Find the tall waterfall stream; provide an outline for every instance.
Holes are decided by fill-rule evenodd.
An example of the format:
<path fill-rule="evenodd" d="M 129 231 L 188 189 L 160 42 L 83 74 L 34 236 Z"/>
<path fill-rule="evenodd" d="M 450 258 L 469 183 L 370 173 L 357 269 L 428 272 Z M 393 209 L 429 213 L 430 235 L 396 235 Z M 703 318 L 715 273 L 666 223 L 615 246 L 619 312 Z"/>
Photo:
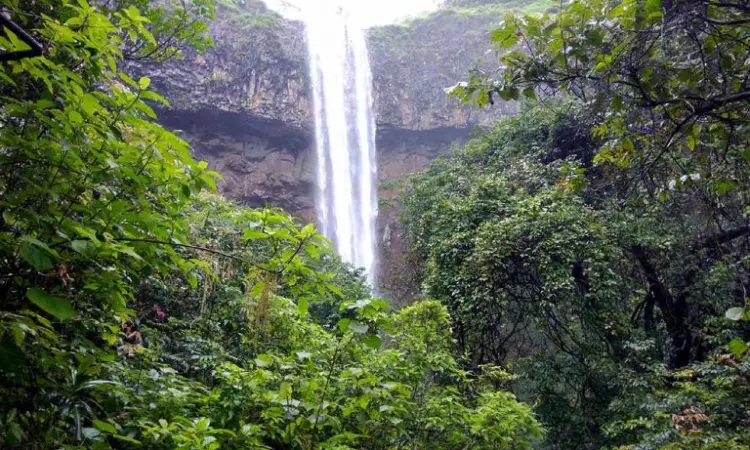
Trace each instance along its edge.
<path fill-rule="evenodd" d="M 364 30 L 351 15 L 335 1 L 323 0 L 307 8 L 305 21 L 315 110 L 318 191 L 317 196 L 317 212 L 322 234 L 331 239 L 342 258 L 356 267 L 365 267 L 369 283 L 374 286 L 376 266 L 375 221 L 377 216 L 375 126 L 373 110 L 372 77 Z"/>

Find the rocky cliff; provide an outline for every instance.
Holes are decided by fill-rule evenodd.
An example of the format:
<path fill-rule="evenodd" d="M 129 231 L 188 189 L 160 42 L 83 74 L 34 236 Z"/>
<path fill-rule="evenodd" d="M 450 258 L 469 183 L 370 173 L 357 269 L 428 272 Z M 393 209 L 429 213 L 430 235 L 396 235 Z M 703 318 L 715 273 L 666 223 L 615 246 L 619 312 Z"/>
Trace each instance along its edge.
<path fill-rule="evenodd" d="M 220 0 L 212 30 L 215 47 L 204 54 L 185 54 L 183 60 L 140 68 L 172 103 L 172 109 L 160 111 L 160 119 L 165 125 L 181 131 L 194 147 L 197 158 L 204 159 L 224 176 L 220 188 L 226 195 L 252 205 L 271 204 L 282 207 L 309 220 L 314 219 L 314 139 L 312 109 L 303 24 L 285 19 L 269 9 L 259 0 Z M 514 112 L 514 105 L 505 105 L 486 111 L 458 107 L 456 101 L 446 96 L 445 89 L 464 78 L 473 66 L 493 58 L 487 30 L 503 16 L 496 6 L 467 8 L 453 7 L 399 24 L 370 30 L 368 36 L 373 72 L 378 131 L 377 135 L 379 178 L 384 184 L 420 169 L 438 155 L 448 153 L 452 146 L 467 141 L 475 127 Z M 404 265 L 400 260 L 405 251 L 397 220 L 398 208 L 383 207 L 380 217 L 383 287 L 397 298 L 407 298 L 414 294 L 414 287 L 399 281 Z M 395 192 L 392 184 L 380 190 L 383 198 L 392 197 Z"/>
<path fill-rule="evenodd" d="M 375 101 L 379 123 L 415 130 L 429 130 L 444 127 L 464 128 L 487 123 L 513 110 L 510 105 L 504 105 L 499 108 L 487 110 L 459 106 L 458 102 L 446 94 L 445 89 L 466 78 L 470 69 L 476 65 L 485 68 L 491 65 L 493 54 L 488 36 L 489 28 L 501 20 L 502 16 L 482 10 L 466 10 L 450 8 L 399 24 L 371 29 L 368 34 L 374 81 Z"/>

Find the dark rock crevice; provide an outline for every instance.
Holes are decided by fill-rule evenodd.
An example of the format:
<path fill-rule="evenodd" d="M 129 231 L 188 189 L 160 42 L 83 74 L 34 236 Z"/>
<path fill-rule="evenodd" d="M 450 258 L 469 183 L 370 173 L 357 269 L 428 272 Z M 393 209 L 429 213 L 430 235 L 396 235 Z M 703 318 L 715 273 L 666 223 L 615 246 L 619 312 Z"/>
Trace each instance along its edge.
<path fill-rule="evenodd" d="M 158 115 L 161 122 L 188 140 L 192 145 L 195 158 L 207 161 L 211 169 L 220 173 L 222 178 L 218 184 L 219 190 L 229 197 L 251 206 L 273 205 L 281 207 L 308 220 L 313 220 L 315 183 L 314 174 L 314 136 L 310 129 L 289 124 L 284 121 L 235 112 L 213 109 L 193 110 L 159 110 Z"/>
<path fill-rule="evenodd" d="M 195 110 L 186 110 L 164 109 L 158 111 L 159 122 L 172 129 L 184 131 L 189 133 L 201 142 L 207 142 L 224 137 L 228 137 L 238 141 L 247 141 L 260 140 L 264 141 L 270 146 L 269 150 L 278 149 L 283 149 L 300 152 L 309 149 L 315 135 L 309 127 L 302 127 L 277 119 L 260 116 L 250 113 L 229 111 L 211 108 L 202 108 Z"/>
<path fill-rule="evenodd" d="M 378 124 L 376 137 L 378 149 L 391 149 L 401 146 L 414 147 L 431 147 L 437 149 L 443 148 L 446 144 L 458 141 L 464 142 L 470 138 L 475 127 L 470 125 L 461 127 L 443 126 L 430 129 L 418 130 L 393 126 L 389 124 Z"/>

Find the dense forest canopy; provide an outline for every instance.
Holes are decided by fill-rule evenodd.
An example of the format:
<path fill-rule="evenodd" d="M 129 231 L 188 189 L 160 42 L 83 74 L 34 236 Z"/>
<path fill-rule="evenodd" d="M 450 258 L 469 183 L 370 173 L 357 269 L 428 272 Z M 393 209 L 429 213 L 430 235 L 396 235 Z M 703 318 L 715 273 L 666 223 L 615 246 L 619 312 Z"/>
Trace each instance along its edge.
<path fill-rule="evenodd" d="M 414 179 L 406 202 L 412 247 L 422 262 L 424 294 L 445 301 L 453 315 L 459 346 L 471 356 L 472 364 L 512 362 L 521 376 L 517 389 L 538 403 L 537 411 L 560 448 L 739 448 L 747 447 L 747 326 L 743 324 L 748 284 L 748 106 L 749 8 L 743 4 L 715 2 L 591 1 L 573 2 L 559 14 L 540 17 L 509 17 L 491 35 L 502 65 L 495 75 L 477 71 L 451 91 L 462 100 L 489 107 L 496 101 L 528 98 L 526 110 L 462 149 L 449 161 L 441 161 Z"/>
<path fill-rule="evenodd" d="M 495 72 L 477 70 L 450 91 L 463 102 L 489 108 L 499 101 L 521 101 L 521 112 L 490 127 L 462 148 L 409 179 L 402 200 L 411 256 L 418 266 L 424 299 L 397 311 L 373 295 L 362 273 L 341 260 L 315 228 L 276 208 L 247 208 L 214 193 L 219 175 L 193 158 L 189 142 L 159 124 L 155 110 L 170 106 L 145 77 L 132 77 L 135 69 L 208 49 L 215 6 L 212 0 L 167 1 L 4 0 L 0 50 L 0 301 L 0 447 L 26 449 L 537 449 L 747 449 L 750 445 L 749 208 L 750 7 L 743 2 L 704 0 L 575 0 L 543 15 L 510 15 L 488 36 L 500 62 Z M 499 2 L 454 1 L 460 7 Z M 19 28 L 42 47 L 39 56 Z"/>

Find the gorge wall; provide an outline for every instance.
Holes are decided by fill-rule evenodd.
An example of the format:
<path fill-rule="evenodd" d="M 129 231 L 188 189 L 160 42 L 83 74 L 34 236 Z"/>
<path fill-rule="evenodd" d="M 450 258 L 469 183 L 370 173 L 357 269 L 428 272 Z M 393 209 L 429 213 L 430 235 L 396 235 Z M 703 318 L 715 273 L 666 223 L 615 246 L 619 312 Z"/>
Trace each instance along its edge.
<path fill-rule="evenodd" d="M 160 119 L 166 126 L 179 131 L 193 145 L 196 158 L 205 160 L 224 177 L 219 186 L 224 195 L 254 206 L 268 204 L 282 207 L 306 220 L 314 220 L 315 176 L 313 116 L 302 23 L 288 20 L 267 8 L 261 0 L 221 0 L 211 29 L 215 47 L 204 54 L 186 53 L 181 61 L 138 67 L 171 102 L 172 108 L 159 111 Z M 457 101 L 447 97 L 444 89 L 463 79 L 475 64 L 489 64 L 493 57 L 488 37 L 490 26 L 503 18 L 496 5 L 467 8 L 453 7 L 399 24 L 369 30 L 368 39 L 374 80 L 380 195 L 383 200 L 378 226 L 381 249 L 381 289 L 398 302 L 413 297 L 417 293 L 404 258 L 406 246 L 398 224 L 399 209 L 388 201 L 399 192 L 390 181 L 397 180 L 424 167 L 432 159 L 469 139 L 475 128 L 514 112 L 516 105 L 506 104 L 485 111 L 458 107 Z"/>

